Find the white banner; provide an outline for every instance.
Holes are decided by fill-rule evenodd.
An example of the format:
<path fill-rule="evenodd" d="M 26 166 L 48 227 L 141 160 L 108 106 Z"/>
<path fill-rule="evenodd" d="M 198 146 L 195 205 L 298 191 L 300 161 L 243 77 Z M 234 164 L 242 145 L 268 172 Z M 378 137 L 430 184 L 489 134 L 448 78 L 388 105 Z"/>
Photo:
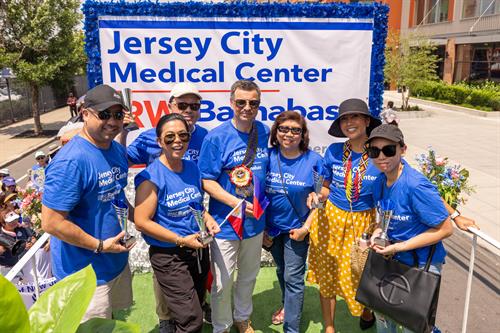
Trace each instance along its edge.
<path fill-rule="evenodd" d="M 360 98 L 368 102 L 370 82 L 373 24 L 372 20 L 362 19 L 251 18 L 247 19 L 216 18 L 99 17 L 99 28 L 103 81 L 117 89 L 133 88 L 133 112 L 138 117 L 139 125 L 148 128 L 155 126 L 160 117 L 168 111 L 167 105 L 170 90 L 175 83 L 189 81 L 197 86 L 203 97 L 199 124 L 208 130 L 233 117 L 233 112 L 229 105 L 229 89 L 233 82 L 240 79 L 254 80 L 262 90 L 262 100 L 258 118 L 270 126 L 279 113 L 286 110 L 297 110 L 306 117 L 311 134 L 311 148 L 321 154 L 333 140 L 326 132 L 337 115 L 338 105 L 347 98 Z"/>
<path fill-rule="evenodd" d="M 27 309 L 28 309 L 37 301 L 36 294 L 36 288 L 34 283 L 30 283 L 26 284 L 20 284 L 16 285 L 19 292 Z M 39 288 L 41 294 L 57 282 L 57 279 L 54 277 L 47 279 L 41 279 L 39 283 Z"/>

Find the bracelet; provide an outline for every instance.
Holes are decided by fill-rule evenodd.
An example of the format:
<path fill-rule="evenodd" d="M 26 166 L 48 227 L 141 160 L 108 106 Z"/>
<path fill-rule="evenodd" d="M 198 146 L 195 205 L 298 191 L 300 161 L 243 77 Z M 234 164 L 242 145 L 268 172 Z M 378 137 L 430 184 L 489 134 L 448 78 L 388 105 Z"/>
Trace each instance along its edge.
<path fill-rule="evenodd" d="M 102 252 L 103 248 L 103 240 L 101 240 L 99 239 L 98 247 L 94 250 L 95 255 L 96 254 L 100 254 Z"/>
<path fill-rule="evenodd" d="M 450 219 L 454 220 L 456 218 L 462 214 L 457 210 L 456 210 L 450 215 Z"/>
<path fill-rule="evenodd" d="M 183 237 L 179 236 L 178 235 L 175 242 L 176 246 L 179 246 L 180 248 L 184 247 Z"/>

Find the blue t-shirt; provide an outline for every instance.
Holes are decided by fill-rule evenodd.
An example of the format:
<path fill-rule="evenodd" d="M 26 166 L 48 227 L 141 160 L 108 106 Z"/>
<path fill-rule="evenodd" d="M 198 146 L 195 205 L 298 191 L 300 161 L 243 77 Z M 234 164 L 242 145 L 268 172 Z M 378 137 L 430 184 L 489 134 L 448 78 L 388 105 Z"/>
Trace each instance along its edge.
<path fill-rule="evenodd" d="M 241 165 L 246 151 L 249 134 L 238 131 L 231 121 L 227 121 L 211 131 L 206 137 L 201 148 L 200 157 L 198 164 L 201 174 L 202 179 L 207 179 L 217 181 L 224 190 L 236 196 L 235 186 L 230 181 L 228 172 L 237 166 Z M 268 166 L 268 146 L 269 128 L 263 123 L 257 121 L 255 122 L 258 132 L 258 146 L 254 162 L 251 168 L 253 173 L 254 181 L 260 182 L 261 188 L 265 189 L 265 179 Z M 245 220 L 243 234 L 244 239 L 252 237 L 262 232 L 265 226 L 265 214 L 258 220 L 246 216 Z M 212 198 L 209 204 L 209 211 L 215 220 L 220 224 L 232 209 L 232 208 Z M 221 239 L 239 240 L 238 236 L 231 226 L 229 222 L 221 226 L 221 232 L 216 236 Z M 245 199 L 253 203 L 252 195 Z"/>
<path fill-rule="evenodd" d="M 125 148 L 113 140 L 108 150 L 99 148 L 80 136 L 76 136 L 61 149 L 46 169 L 46 177 L 42 202 L 51 209 L 68 212 L 68 220 L 73 222 L 93 237 L 104 240 L 115 236 L 122 231 L 116 214 L 111 204 L 114 198 L 125 199 L 123 190 L 127 184 L 128 165 Z M 51 242 L 52 267 L 55 276 L 60 279 L 81 269 L 91 263 L 96 274 L 98 285 L 108 282 L 120 274 L 123 270 L 128 260 L 128 253 L 104 253 L 96 254 L 90 250 L 75 246 L 52 237 Z"/>
<path fill-rule="evenodd" d="M 385 174 L 381 174 L 377 179 L 373 185 L 373 197 L 375 202 L 390 199 L 393 206 L 393 212 L 388 231 L 388 235 L 391 241 L 405 241 L 441 224 L 446 220 L 449 215 L 434 185 L 420 173 L 411 167 L 407 162 L 403 160 L 404 167 L 402 173 L 395 183 L 387 188 Z M 446 253 L 441 241 L 436 244 L 436 250 L 431 264 L 443 263 Z M 394 258 L 410 266 L 414 266 L 414 259 L 411 251 L 397 253 Z M 415 249 L 418 257 L 419 265 L 425 264 L 429 253 L 430 246 Z"/>
<path fill-rule="evenodd" d="M 325 180 L 330 181 L 330 191 L 329 200 L 337 207 L 346 211 L 350 211 L 350 204 L 346 197 L 344 181 L 345 174 L 343 164 L 343 143 L 333 143 L 328 148 L 324 156 L 325 174 Z M 367 169 L 363 179 L 359 196 L 357 201 L 352 202 L 352 211 L 358 212 L 368 210 L 374 207 L 372 196 L 372 184 L 381 172 L 374 166 L 371 160 L 369 160 Z M 357 171 L 362 154 L 352 151 L 352 170 Z"/>
<path fill-rule="evenodd" d="M 157 142 L 156 129 L 152 128 L 142 132 L 127 148 L 127 156 L 130 161 L 135 164 L 143 164 L 150 165 L 155 159 L 159 157 L 161 153 L 161 148 Z M 187 149 L 183 157 L 183 159 L 197 162 L 203 140 L 209 131 L 195 124 L 195 130 L 191 133 L 192 136 Z"/>
<path fill-rule="evenodd" d="M 269 169 L 266 179 L 266 195 L 270 199 L 270 203 L 267 209 L 266 222 L 269 234 L 275 236 L 281 233 L 290 231 L 291 229 L 300 228 L 305 221 L 310 211 L 306 204 L 307 197 L 309 193 L 314 192 L 314 180 L 312 170 L 315 165 L 321 174 L 323 171 L 323 161 L 320 155 L 310 150 L 293 159 L 288 159 L 278 153 L 278 149 L 272 148 L 269 154 Z M 293 207 L 284 192 L 280 171 L 277 159 L 279 155 L 281 170 L 283 177 L 283 182 L 289 197 L 293 203 Z"/>
<path fill-rule="evenodd" d="M 135 184 L 136 188 L 143 182 L 147 180 L 153 183 L 157 189 L 158 203 L 154 218 L 154 221 L 163 227 L 184 237 L 199 232 L 200 229 L 189 207 L 189 203 L 197 203 L 203 206 L 203 192 L 201 186 L 201 180 L 199 171 L 195 163 L 191 161 L 183 161 L 183 168 L 181 172 L 177 173 L 169 169 L 158 159 L 157 159 L 135 177 Z M 143 233 L 144 240 L 150 245 L 161 247 L 176 247 L 175 243 L 171 243 L 158 240 L 148 235 Z"/>

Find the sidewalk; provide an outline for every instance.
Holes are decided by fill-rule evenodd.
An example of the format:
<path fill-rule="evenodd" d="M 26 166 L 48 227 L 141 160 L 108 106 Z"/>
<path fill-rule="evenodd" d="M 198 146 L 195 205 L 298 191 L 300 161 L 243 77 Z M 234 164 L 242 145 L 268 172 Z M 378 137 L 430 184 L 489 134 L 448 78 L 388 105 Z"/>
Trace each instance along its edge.
<path fill-rule="evenodd" d="M 51 140 L 50 138 L 14 138 L 14 136 L 28 130 L 32 130 L 34 127 L 34 122 L 32 118 L 19 122 L 0 128 L 0 166 L 3 167 L 8 162 L 14 160 L 35 149 L 39 146 L 42 146 Z M 70 117 L 70 113 L 68 107 L 62 107 L 41 115 L 42 126 L 44 130 L 58 130 L 64 125 Z"/>

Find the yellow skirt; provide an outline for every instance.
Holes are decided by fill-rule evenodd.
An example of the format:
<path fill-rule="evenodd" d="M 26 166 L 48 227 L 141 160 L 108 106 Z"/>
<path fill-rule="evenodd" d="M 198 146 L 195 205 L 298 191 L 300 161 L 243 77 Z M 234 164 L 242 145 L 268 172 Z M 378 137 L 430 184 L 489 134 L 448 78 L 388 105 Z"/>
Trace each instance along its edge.
<path fill-rule="evenodd" d="M 348 212 L 337 207 L 328 200 L 325 204 L 325 209 L 315 210 L 310 231 L 310 241 L 308 265 L 308 282 L 318 284 L 320 293 L 324 298 L 332 298 L 338 295 L 344 299 L 348 306 L 349 310 L 353 316 L 360 316 L 364 306 L 354 300 L 359 280 L 351 274 L 351 248 L 355 240 L 360 238 L 362 233 L 370 230 L 372 221 L 374 221 L 374 209 L 358 212 Z"/>

